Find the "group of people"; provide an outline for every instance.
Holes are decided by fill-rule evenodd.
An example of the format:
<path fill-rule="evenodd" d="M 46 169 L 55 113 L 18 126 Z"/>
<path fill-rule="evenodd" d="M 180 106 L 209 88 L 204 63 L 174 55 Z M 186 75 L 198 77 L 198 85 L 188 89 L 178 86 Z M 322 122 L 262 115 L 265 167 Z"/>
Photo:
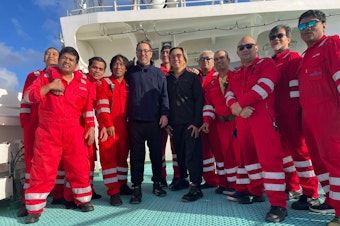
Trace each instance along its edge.
<path fill-rule="evenodd" d="M 296 198 L 290 207 L 297 210 L 309 210 L 321 213 L 335 213 L 335 217 L 327 226 L 340 226 L 340 171 L 338 166 L 340 129 L 339 105 L 340 99 L 340 40 L 338 36 L 325 36 L 326 15 L 318 10 L 309 10 L 300 15 L 298 22 L 298 28 L 302 39 L 308 47 L 302 56 L 288 49 L 291 38 L 291 28 L 285 25 L 276 25 L 269 33 L 269 42 L 274 52 L 273 58 L 262 58 L 258 56 L 258 46 L 253 37 L 247 36 L 241 38 L 236 46 L 241 65 L 233 70 L 229 68 L 230 59 L 227 50 L 203 51 L 198 58 L 199 70 L 187 67 L 188 58 L 183 47 L 163 46 L 161 50 L 162 65 L 156 67 L 152 60 L 152 47 L 148 41 L 139 41 L 136 48 L 136 65 L 120 54 L 113 57 L 110 63 L 111 76 L 104 77 L 106 63 L 100 56 L 89 59 L 89 73 L 85 74 L 77 69 L 79 58 L 77 51 L 71 47 L 65 47 L 59 52 L 53 48 L 46 50 L 44 60 L 46 68 L 30 74 L 26 80 L 21 107 L 21 121 L 24 131 L 25 158 L 26 168 L 23 202 L 25 206 L 18 211 L 18 216 L 26 216 L 25 223 L 37 222 L 46 204 L 47 197 L 53 189 L 53 197 L 61 190 L 66 208 L 79 208 L 85 212 L 95 210 L 90 201 L 95 196 L 90 177 L 93 173 L 96 149 L 95 140 L 95 113 L 98 124 L 98 144 L 103 177 L 111 205 L 118 206 L 122 204 L 121 195 L 131 195 L 130 204 L 142 203 L 142 189 L 145 155 L 145 141 L 149 149 L 152 168 L 153 193 L 159 197 L 166 196 L 165 186 L 174 191 L 189 188 L 188 192 L 181 197 L 183 202 L 195 201 L 203 197 L 202 189 L 216 187 L 215 193 L 227 195 L 228 200 L 246 204 L 265 201 L 264 191 L 271 205 L 264 219 L 269 222 L 282 222 L 287 215 L 287 199 Z M 170 139 L 174 174 L 171 184 L 167 185 L 165 165 L 165 147 L 169 135 Z M 128 165 L 127 160 L 129 153 L 132 190 L 127 184 Z M 319 182 L 325 193 L 325 201 L 320 204 L 318 189 Z M 65 187 L 57 189 L 58 181 Z"/>

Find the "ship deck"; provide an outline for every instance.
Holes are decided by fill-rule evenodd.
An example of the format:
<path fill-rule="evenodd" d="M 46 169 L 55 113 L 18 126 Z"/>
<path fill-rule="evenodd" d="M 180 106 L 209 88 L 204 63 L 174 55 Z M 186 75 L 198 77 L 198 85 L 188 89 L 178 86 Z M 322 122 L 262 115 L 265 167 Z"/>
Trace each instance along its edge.
<path fill-rule="evenodd" d="M 104 197 L 100 199 L 91 201 L 96 209 L 91 212 L 83 213 L 79 209 L 73 210 L 67 210 L 61 205 L 51 205 L 50 197 L 48 203 L 38 223 L 33 224 L 37 226 L 42 225 L 110 225 L 149 226 L 153 225 L 172 226 L 177 225 L 198 226 L 202 225 L 225 226 L 258 226 L 262 225 L 309 226 L 317 226 L 324 225 L 335 216 L 319 214 L 308 211 L 297 211 L 288 207 L 288 216 L 284 222 L 280 223 L 264 223 L 264 217 L 270 206 L 267 198 L 265 203 L 256 203 L 248 205 L 242 205 L 235 202 L 228 201 L 224 195 L 219 195 L 215 193 L 213 188 L 203 190 L 204 197 L 196 202 L 188 203 L 181 202 L 181 196 L 188 190 L 174 191 L 167 190 L 168 194 L 164 197 L 157 197 L 152 194 L 151 167 L 148 162 L 145 166 L 145 173 L 144 182 L 142 186 L 143 194 L 142 204 L 134 205 L 129 203 L 129 196 L 122 196 L 123 205 L 116 207 L 110 206 L 109 201 L 109 197 L 105 195 L 106 191 L 101 175 L 96 175 L 94 185 L 96 192 Z M 16 212 L 19 207 L 18 202 L 13 206 L 14 201 L 10 201 L 10 205 L 4 204 L 8 201 L 4 200 L 0 202 L 0 225 L 24 225 L 24 218 L 16 218 Z M 171 173 L 171 164 L 167 162 L 167 168 Z M 168 182 L 172 180 L 172 175 L 167 175 Z M 289 207 L 292 201 L 288 201 Z"/>

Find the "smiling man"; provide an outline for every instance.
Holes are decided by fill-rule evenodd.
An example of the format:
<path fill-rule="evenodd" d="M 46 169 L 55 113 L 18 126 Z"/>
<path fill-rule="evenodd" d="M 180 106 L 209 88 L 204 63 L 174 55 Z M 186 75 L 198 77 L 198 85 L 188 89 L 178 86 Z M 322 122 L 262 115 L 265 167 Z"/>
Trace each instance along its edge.
<path fill-rule="evenodd" d="M 28 214 L 25 220 L 27 224 L 37 222 L 46 204 L 46 198 L 54 186 L 60 161 L 62 161 L 66 174 L 66 179 L 72 189 L 73 197 L 66 201 L 70 202 L 74 201 L 84 213 L 95 209 L 90 202 L 92 194 L 92 190 L 89 181 L 89 166 L 87 156 L 88 149 L 84 141 L 87 140 L 87 145 L 91 145 L 94 141 L 94 116 L 92 103 L 93 97 L 92 85 L 80 71 L 76 71 L 79 60 L 79 53 L 72 47 L 65 47 L 60 52 L 58 62 L 58 68 L 51 67 L 40 75 L 27 90 L 24 97 L 25 101 L 29 103 L 39 103 L 39 125 L 35 133 L 34 154 L 32 161 L 32 167 L 30 173 L 30 181 L 29 188 L 25 191 L 26 207 Z"/>
<path fill-rule="evenodd" d="M 152 166 L 154 186 L 153 187 L 153 192 L 156 196 L 161 197 L 166 195 L 166 191 L 162 189 L 161 183 L 162 163 L 162 152 L 161 131 L 168 123 L 169 106 L 166 79 L 161 69 L 155 67 L 152 61 L 152 49 L 151 44 L 147 41 L 140 41 L 137 45 L 136 49 L 137 59 L 137 65 L 133 66 L 129 68 L 126 76 L 126 80 L 129 86 L 128 109 L 128 123 L 130 143 L 131 182 L 133 183 L 134 191 L 129 202 L 136 205 L 142 202 L 142 191 L 141 186 L 143 178 L 145 155 L 145 142 L 147 142 L 149 149 Z"/>
<path fill-rule="evenodd" d="M 310 210 L 317 212 L 328 212 L 335 208 L 335 216 L 333 220 L 326 225 L 331 226 L 340 226 L 340 171 L 339 167 L 340 155 L 340 148 L 339 144 L 340 136 L 340 93 L 340 41 L 339 36 L 327 36 L 324 34 L 326 27 L 326 17 L 324 13 L 318 10 L 310 10 L 305 12 L 299 17 L 298 26 L 301 37 L 308 46 L 300 65 L 299 76 L 300 98 L 302 109 L 302 123 L 306 141 L 313 163 L 315 171 L 321 184 L 325 191 L 325 202 L 318 206 L 311 206 Z"/>
<path fill-rule="evenodd" d="M 284 149 L 284 165 L 286 176 L 286 186 L 288 199 L 293 198 L 297 198 L 301 195 L 300 184 L 302 188 L 302 195 L 297 202 L 292 203 L 292 209 L 303 210 L 308 210 L 310 205 L 319 205 L 318 192 L 318 181 L 315 175 L 309 153 L 305 141 L 302 130 L 301 108 L 299 100 L 298 81 L 298 77 L 297 72 L 301 57 L 299 53 L 290 51 L 289 44 L 291 41 L 291 27 L 284 25 L 278 25 L 271 29 L 269 36 L 270 44 L 275 53 L 272 58 L 275 62 L 281 74 L 280 79 L 275 89 L 275 108 L 277 115 L 277 121 L 281 138 L 281 142 Z M 295 171 L 294 164 L 296 168 Z"/>
<path fill-rule="evenodd" d="M 285 187 L 285 178 L 282 161 L 283 151 L 280 142 L 280 137 L 275 123 L 274 102 L 274 88 L 279 79 L 280 74 L 273 60 L 266 58 L 259 58 L 257 55 L 259 48 L 253 38 L 249 36 L 245 36 L 239 42 L 237 48 L 237 53 L 242 64 L 229 81 L 228 91 L 226 95 L 227 100 L 227 104 L 231 109 L 232 113 L 236 115 L 237 137 L 239 141 L 244 159 L 244 164 L 249 176 L 250 182 L 248 186 L 249 193 L 239 197 L 238 202 L 243 204 L 247 204 L 264 201 L 263 192 L 263 185 L 271 205 L 271 207 L 265 218 L 266 221 L 273 222 L 279 222 L 284 220 L 287 215 Z"/>

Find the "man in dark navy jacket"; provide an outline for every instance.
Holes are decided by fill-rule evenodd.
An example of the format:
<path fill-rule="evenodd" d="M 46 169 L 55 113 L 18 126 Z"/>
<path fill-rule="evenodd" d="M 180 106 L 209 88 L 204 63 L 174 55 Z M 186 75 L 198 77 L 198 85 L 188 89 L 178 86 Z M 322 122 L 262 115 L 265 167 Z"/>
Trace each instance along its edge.
<path fill-rule="evenodd" d="M 165 196 L 166 192 L 161 188 L 162 154 L 161 128 L 164 128 L 168 123 L 169 105 L 166 80 L 162 71 L 158 68 L 154 66 L 151 60 L 152 56 L 152 49 L 150 43 L 146 41 L 140 41 L 137 45 L 136 51 L 137 57 L 137 65 L 130 67 L 127 74 L 126 79 L 130 89 L 128 101 L 128 112 L 130 147 L 131 181 L 133 182 L 134 191 L 131 197 L 130 203 L 135 204 L 139 204 L 142 198 L 141 187 L 143 178 L 145 155 L 145 140 L 149 149 L 152 166 L 154 186 L 153 187 L 153 193 L 157 196 Z"/>

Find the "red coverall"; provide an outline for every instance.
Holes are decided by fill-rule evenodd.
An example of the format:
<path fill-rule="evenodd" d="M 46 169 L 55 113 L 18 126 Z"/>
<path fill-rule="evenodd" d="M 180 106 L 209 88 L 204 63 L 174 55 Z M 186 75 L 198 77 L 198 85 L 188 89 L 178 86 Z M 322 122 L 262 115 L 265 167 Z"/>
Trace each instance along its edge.
<path fill-rule="evenodd" d="M 233 103 L 238 102 L 242 108 L 247 106 L 251 106 L 255 109 L 253 113 L 249 118 L 245 119 L 240 116 L 236 117 L 237 133 L 243 155 L 245 167 L 251 181 L 248 188 L 251 194 L 261 196 L 263 195 L 263 184 L 270 202 L 272 206 L 286 207 L 285 178 L 282 161 L 283 152 L 278 131 L 275 130 L 274 95 L 274 87 L 280 76 L 278 69 L 272 59 L 266 58 L 261 59 L 257 57 L 249 67 L 241 66 L 230 79 L 227 95 L 227 105 L 230 107 Z"/>
<path fill-rule="evenodd" d="M 101 128 L 108 128 L 114 126 L 115 130 L 115 137 L 110 137 L 109 135 L 107 142 L 100 142 L 99 145 L 100 160 L 102 168 L 102 172 L 105 186 L 107 187 L 107 194 L 111 196 L 120 192 L 120 185 L 127 185 L 127 178 L 128 168 L 127 159 L 129 152 L 129 144 L 127 126 L 127 101 L 129 89 L 124 78 L 120 83 L 113 74 L 112 76 L 101 79 L 101 84 L 98 84 L 97 89 L 97 105 L 96 109 L 99 126 Z"/>
<path fill-rule="evenodd" d="M 215 160 L 212 150 L 214 149 L 218 149 L 219 147 L 215 142 L 210 140 L 209 137 L 218 137 L 216 127 L 214 123 L 211 123 L 209 127 L 210 133 L 209 131 L 209 135 L 204 133 L 201 133 L 202 144 L 203 160 L 203 178 L 206 183 L 212 186 L 218 186 L 219 182 L 219 179 L 216 173 Z M 213 79 L 215 71 L 213 68 L 212 70 L 207 73 L 205 79 L 203 79 L 202 71 L 199 75 L 203 90 L 204 91 L 206 84 L 207 84 Z"/>
<path fill-rule="evenodd" d="M 340 170 L 339 166 L 340 158 L 340 72 L 340 40 L 338 36 L 324 36 L 320 40 L 306 50 L 299 68 L 299 76 L 300 100 L 302 108 L 302 123 L 307 146 L 313 163 L 314 169 L 321 184 L 326 194 L 325 204 L 332 206 L 335 210 L 335 216 L 340 216 Z"/>
<path fill-rule="evenodd" d="M 203 108 L 203 122 L 211 124 L 214 123 L 216 127 L 218 136 L 216 137 L 212 137 L 208 134 L 210 141 L 217 144 L 218 148 L 212 150 L 216 163 L 216 170 L 219 181 L 218 187 L 229 188 L 235 188 L 236 179 L 236 175 L 237 165 L 233 145 L 234 147 L 234 140 L 233 132 L 235 128 L 235 123 L 234 118 L 230 110 L 226 105 L 225 94 L 227 90 L 224 90 L 223 94 L 221 90 L 218 76 L 218 72 L 216 72 L 213 79 L 208 83 L 206 85 L 204 89 L 205 104 Z"/>
<path fill-rule="evenodd" d="M 292 52 L 288 49 L 283 52 L 276 54 L 273 58 L 281 74 L 281 77 L 275 88 L 275 108 L 277 115 L 277 122 L 281 136 L 281 142 L 284 150 L 285 158 L 283 159 L 293 159 L 295 163 L 286 162 L 284 166 L 286 172 L 286 190 L 296 191 L 300 189 L 300 184 L 303 190 L 303 194 L 309 197 L 316 198 L 319 196 L 318 191 L 318 181 L 316 177 L 302 131 L 301 106 L 299 100 L 298 80 L 297 71 L 299 64 L 301 61 L 301 56 L 296 52 Z M 294 163 L 297 170 L 297 176 L 294 170 Z M 287 174 L 287 168 L 292 170 Z M 285 168 L 285 166 L 292 166 Z"/>
<path fill-rule="evenodd" d="M 167 174 L 166 173 L 166 160 L 165 155 L 167 140 L 169 136 L 166 130 L 164 129 L 162 129 L 162 178 L 166 178 Z M 177 155 L 174 149 L 172 138 L 171 136 L 170 139 L 170 144 L 172 155 L 173 169 L 174 173 L 173 174 L 173 178 L 180 178 L 177 159 Z M 169 71 L 167 69 L 162 63 L 160 66 L 160 68 L 166 77 L 167 76 Z"/>
<path fill-rule="evenodd" d="M 56 179 L 56 184 L 53 190 L 53 198 L 56 199 L 65 197 L 65 199 L 70 200 L 72 200 L 73 194 L 72 195 L 72 190 L 70 185 L 67 181 L 65 185 L 65 171 L 63 170 L 63 166 L 61 163 L 59 166 L 57 180 Z M 93 184 L 94 174 L 95 162 L 97 159 L 96 152 L 97 148 L 96 147 L 96 143 L 94 142 L 92 146 L 87 146 L 88 150 L 88 158 L 90 169 L 90 175 L 89 173 L 90 180 L 90 184 L 93 191 Z M 96 96 L 95 92 L 98 81 L 91 76 L 87 74 L 87 75 L 84 74 L 87 78 L 92 86 L 91 90 L 95 93 L 91 94 L 95 97 Z M 95 109 L 95 106 L 96 102 L 94 98 L 93 105 L 93 109 Z M 85 126 L 84 124 L 85 124 L 83 120 L 82 121 L 82 125 Z M 78 72 L 82 73 L 84 72 L 80 71 Z"/>
<path fill-rule="evenodd" d="M 88 158 L 90 166 L 90 183 L 93 189 L 94 170 L 95 166 L 95 161 L 97 160 L 97 156 L 96 154 L 97 150 L 97 146 L 95 141 L 94 144 L 88 147 Z M 95 93 L 96 92 L 96 88 L 99 83 L 99 81 L 98 81 L 88 74 L 87 75 L 88 80 L 92 83 L 92 91 L 93 89 Z M 96 107 L 96 100 L 94 100 L 93 105 L 93 109 L 97 108 Z M 95 95 L 96 97 L 96 94 Z"/>
<path fill-rule="evenodd" d="M 23 129 L 24 141 L 24 150 L 25 172 L 25 180 L 23 188 L 24 192 L 29 186 L 30 173 L 31 167 L 31 163 L 33 156 L 33 149 L 35 137 L 35 132 L 38 126 L 38 103 L 28 103 L 22 98 L 21 102 L 20 109 L 20 122 Z M 27 78 L 26 78 L 22 94 L 22 97 L 25 95 L 27 89 L 40 74 L 42 71 L 38 70 L 28 74 Z M 22 199 L 22 203 L 25 203 L 25 197 L 23 193 Z"/>
<path fill-rule="evenodd" d="M 42 72 L 39 76 L 27 90 L 24 97 L 25 101 L 29 103 L 39 103 L 39 125 L 35 134 L 34 153 L 30 175 L 30 187 L 25 190 L 26 207 L 27 211 L 34 214 L 41 213 L 46 205 L 46 198 L 54 186 L 60 160 L 62 160 L 66 175 L 67 180 L 71 185 L 74 196 L 74 202 L 79 205 L 89 202 L 91 199 L 92 191 L 89 182 L 89 166 L 87 158 L 87 148 L 83 139 L 84 133 L 84 127 L 79 123 L 83 117 L 85 124 L 85 130 L 94 127 L 94 117 L 92 105 L 93 100 L 91 86 L 86 78 L 80 72 L 74 72 L 74 77 L 72 81 L 68 83 L 62 79 L 58 68 L 49 68 L 46 73 Z M 63 95 L 54 95 L 51 91 L 42 98 L 40 92 L 42 87 L 46 85 L 56 78 L 61 78 L 65 88 Z"/>

